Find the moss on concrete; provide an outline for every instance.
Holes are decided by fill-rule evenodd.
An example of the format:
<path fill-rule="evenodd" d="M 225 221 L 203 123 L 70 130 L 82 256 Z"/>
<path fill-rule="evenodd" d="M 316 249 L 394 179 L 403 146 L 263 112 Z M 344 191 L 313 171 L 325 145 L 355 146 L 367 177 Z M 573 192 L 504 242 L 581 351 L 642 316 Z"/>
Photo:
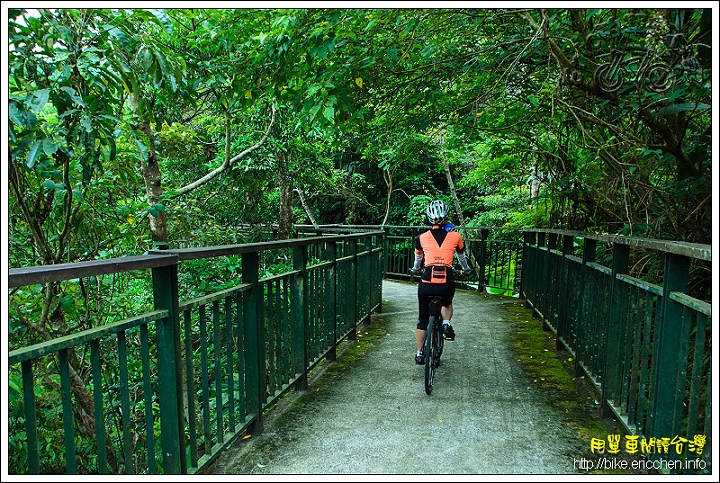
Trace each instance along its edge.
<path fill-rule="evenodd" d="M 523 302 L 513 302 L 505 305 L 510 314 L 510 321 L 512 325 L 511 340 L 518 361 L 527 375 L 545 397 L 544 402 L 559 411 L 563 416 L 564 423 L 575 431 L 579 439 L 587 443 L 586 450 L 577 456 L 597 460 L 598 454 L 591 453 L 590 444 L 592 438 L 607 440 L 608 434 L 628 434 L 619 422 L 613 419 L 603 419 L 601 414 L 600 395 L 592 383 L 584 376 L 575 376 L 575 362 L 570 352 L 556 350 L 556 339 L 553 332 L 543 330 L 541 320 L 532 317 L 532 311 L 524 306 Z M 645 472 L 610 470 L 590 470 L 588 474 L 640 474 Z M 629 460 L 628 455 L 622 456 Z"/>

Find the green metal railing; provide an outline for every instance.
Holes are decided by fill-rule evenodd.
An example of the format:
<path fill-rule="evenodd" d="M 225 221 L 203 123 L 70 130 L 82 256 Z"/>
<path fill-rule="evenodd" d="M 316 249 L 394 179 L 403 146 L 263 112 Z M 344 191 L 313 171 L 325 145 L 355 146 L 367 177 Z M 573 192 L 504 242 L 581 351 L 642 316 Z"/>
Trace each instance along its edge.
<path fill-rule="evenodd" d="M 711 355 L 710 303 L 687 295 L 691 264 L 711 261 L 711 246 L 552 230 L 526 230 L 523 257 L 522 297 L 546 326 L 556 334 L 558 349 L 568 351 L 573 355 L 578 374 L 586 374 L 600 391 L 604 415 L 618 418 L 633 437 L 619 451 L 645 449 L 650 460 L 683 461 L 681 473 L 710 473 L 711 403 Z M 645 266 L 653 259 L 660 265 L 655 276 L 631 276 L 631 267 Z M 656 464 L 660 472 L 678 472 L 679 465 L 669 468 Z M 661 278 L 658 284 L 644 278 Z"/>
<path fill-rule="evenodd" d="M 519 295 L 541 320 L 545 329 L 556 333 L 557 349 L 572 353 L 578 375 L 587 375 L 599 392 L 604 416 L 617 418 L 632 436 L 625 447 L 606 449 L 619 450 L 644 451 L 660 472 L 710 473 L 712 363 L 710 318 L 711 304 L 687 295 L 690 265 L 711 261 L 711 246 L 557 230 L 520 230 L 469 226 L 462 232 L 473 268 L 482 275 L 466 288 L 510 295 Z M 408 279 L 407 270 L 413 263 L 413 239 L 429 227 L 407 226 L 385 226 L 385 277 Z M 682 462 L 682 469 L 663 467 L 663 459 Z M 654 259 L 656 268 L 644 270 Z M 631 276 L 630 272 L 644 272 L 645 276 Z"/>
<path fill-rule="evenodd" d="M 355 339 L 357 325 L 369 321 L 370 314 L 381 307 L 382 232 L 369 232 L 274 242 L 190 249 L 153 251 L 143 256 L 10 270 L 9 288 L 121 273 L 152 271 L 153 311 L 10 352 L 11 392 L 10 431 L 24 432 L 24 445 L 9 448 L 17 473 L 194 473 L 212 460 L 239 435 L 263 431 L 263 411 L 289 389 L 306 389 L 308 372 L 324 358 L 334 360 L 336 347 L 344 339 Z M 241 280 L 232 287 L 187 300 L 178 297 L 184 266 L 190 261 L 213 260 L 241 256 Z M 260 259 L 290 253 L 293 269 L 272 276 L 261 273 Z M 48 439 L 51 429 L 64 435 L 63 453 L 64 467 L 49 466 L 57 450 Z M 58 399 L 50 399 L 36 389 L 40 386 L 57 387 Z M 89 394 L 95 411 L 89 416 L 78 399 Z M 91 433 L 77 434 L 83 423 L 91 428 Z M 79 368 L 92 374 L 87 378 L 77 372 Z M 62 419 L 61 428 L 55 423 L 53 415 Z"/>
<path fill-rule="evenodd" d="M 470 265 L 474 268 L 475 274 L 463 278 L 462 286 L 471 289 L 512 296 L 518 296 L 520 290 L 522 249 L 523 245 L 523 233 L 521 229 L 509 228 L 472 226 L 464 228 L 456 227 L 463 237 L 466 246 Z M 416 236 L 430 228 L 426 226 L 386 226 L 335 225 L 321 227 L 320 232 L 329 233 L 373 228 L 385 230 L 383 276 L 389 278 L 411 280 L 407 270 L 414 264 L 414 241 Z M 299 225 L 297 230 L 305 235 L 318 233 L 317 229 L 307 225 Z"/>
<path fill-rule="evenodd" d="M 413 238 L 428 227 L 300 226 L 295 240 L 176 250 L 160 250 L 138 257 L 10 270 L 8 287 L 30 286 L 128 272 L 139 279 L 150 270 L 153 299 L 149 311 L 53 340 L 12 351 L 9 356 L 11 441 L 9 453 L 21 473 L 77 472 L 120 473 L 193 473 L 204 467 L 240 435 L 263 431 L 263 412 L 288 390 L 308 388 L 307 374 L 321 359 L 333 360 L 338 342 L 356 337 L 356 327 L 381 307 L 381 277 L 409 279 L 407 269 L 413 264 Z M 555 230 L 469 227 L 462 232 L 476 276 L 466 288 L 521 297 L 547 330 L 556 334 L 557 349 L 572 354 L 578 375 L 587 375 L 597 389 L 604 415 L 619 418 L 631 436 L 618 451 L 631 450 L 631 441 L 652 460 L 674 457 L 697 466 L 690 473 L 710 473 L 711 409 L 711 303 L 689 296 L 688 281 L 691 268 L 711 261 L 710 246 Z M 199 296 L 181 297 L 178 292 L 193 293 L 195 263 L 227 259 L 241 257 L 239 282 Z M 65 454 L 64 468 L 50 467 L 47 454 L 60 446 Z M 268 261 L 290 260 L 292 269 L 270 274 Z M 62 444 L 48 440 L 50 433 L 65 435 Z M 77 434 L 83 420 L 92 433 Z"/>

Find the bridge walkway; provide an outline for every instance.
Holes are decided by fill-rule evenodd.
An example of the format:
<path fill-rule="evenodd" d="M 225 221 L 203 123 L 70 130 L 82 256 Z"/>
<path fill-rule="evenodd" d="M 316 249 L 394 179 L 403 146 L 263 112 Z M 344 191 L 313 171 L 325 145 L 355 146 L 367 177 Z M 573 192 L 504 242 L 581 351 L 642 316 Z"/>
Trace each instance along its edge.
<path fill-rule="evenodd" d="M 588 456 L 591 435 L 581 435 L 575 426 L 566 423 L 562 409 L 549 405 L 547 391 L 523 371 L 511 344 L 512 315 L 520 309 L 531 315 L 517 299 L 457 290 L 453 323 L 457 336 L 455 341 L 447 343 L 442 365 L 437 369 L 434 392 L 429 396 L 424 393 L 423 368 L 414 364 L 414 328 L 417 317 L 416 284 L 384 280 L 382 313 L 373 315 L 370 325 L 360 326 L 358 340 L 348 342 L 333 364 L 324 364 L 313 372 L 308 390 L 290 394 L 266 415 L 264 433 L 237 441 L 202 473 L 209 474 L 569 474 L 585 473 L 578 466 L 579 458 Z"/>

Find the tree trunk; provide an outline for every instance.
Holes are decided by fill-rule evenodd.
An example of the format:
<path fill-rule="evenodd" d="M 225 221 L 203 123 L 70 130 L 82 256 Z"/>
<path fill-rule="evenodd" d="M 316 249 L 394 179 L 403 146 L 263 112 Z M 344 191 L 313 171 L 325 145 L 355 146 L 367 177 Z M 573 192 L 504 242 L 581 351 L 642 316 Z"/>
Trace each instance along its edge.
<path fill-rule="evenodd" d="M 155 138 L 148 120 L 144 120 L 137 129 L 144 133 L 148 139 L 148 151 L 147 160 L 142 163 L 142 172 L 145 183 L 148 205 L 153 208 L 158 203 L 163 191 L 161 183 L 162 178 L 155 149 Z M 163 248 L 167 246 L 167 222 L 165 212 L 157 210 L 156 214 L 149 213 L 148 216 L 154 248 L 159 247 Z"/>
<path fill-rule="evenodd" d="M 440 136 L 442 156 L 446 175 L 452 199 L 453 199 L 455 211 L 458 217 L 457 221 L 462 227 L 464 232 L 465 222 L 461 207 L 457 195 L 451 173 L 445 150 L 444 133 L 441 133 Z"/>
<path fill-rule="evenodd" d="M 391 205 L 391 197 L 393 189 L 393 172 L 389 169 L 383 171 L 383 176 L 387 186 L 387 197 L 385 214 L 381 226 L 385 226 L 386 223 L 389 216 L 389 212 Z"/>
<path fill-rule="evenodd" d="M 294 191 L 298 193 L 299 198 L 303 208 L 311 222 L 311 223 L 316 230 L 318 229 L 318 225 L 310 209 L 305 200 L 304 195 L 301 189 L 295 187 Z"/>
<path fill-rule="evenodd" d="M 278 232 L 278 240 L 282 240 L 290 238 L 293 224 L 292 211 L 292 196 L 293 192 L 291 180 L 279 172 L 278 177 L 278 183 L 280 191 L 279 223 Z M 282 151 L 277 156 L 277 162 L 278 166 L 286 166 L 289 161 L 289 153 Z"/>

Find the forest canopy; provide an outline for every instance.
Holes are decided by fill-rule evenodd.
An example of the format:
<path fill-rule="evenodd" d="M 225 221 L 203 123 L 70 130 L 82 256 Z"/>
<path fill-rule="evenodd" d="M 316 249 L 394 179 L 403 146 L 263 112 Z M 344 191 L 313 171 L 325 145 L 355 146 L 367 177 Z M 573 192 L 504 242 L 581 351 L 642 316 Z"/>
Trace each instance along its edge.
<path fill-rule="evenodd" d="M 712 230 L 712 8 L 275 8 L 8 8 L 7 172 L 8 262 L 9 269 L 139 255 L 155 248 L 204 247 L 260 241 L 271 226 L 278 240 L 297 236 L 297 225 L 424 225 L 427 203 L 440 198 L 452 207 L 450 221 L 461 227 L 550 228 L 709 244 Z M 10 350 L 40 344 L 143 313 L 155 305 L 152 274 L 133 271 L 10 288 L 7 339 Z M 175 296 L 193 303 L 212 293 L 260 274 L 266 280 L 294 265 L 293 253 L 262 249 L 262 260 L 243 265 L 236 255 L 184 261 Z M 95 441 L 94 393 L 90 392 L 92 349 L 78 345 L 67 353 L 65 367 L 72 368 L 71 392 L 80 408 L 71 418 L 84 441 Z M 36 370 L 43 382 L 35 386 L 41 420 L 55 421 L 45 430 L 57 436 L 63 431 L 58 415 L 68 392 L 60 388 L 58 371 L 52 361 Z M 691 268 L 688 293 L 703 301 L 711 300 L 710 265 L 701 260 Z M 653 284 L 663 273 L 662 254 L 639 254 L 628 276 L 641 274 Z M 47 436 L 41 443 L 48 474 L 62 472 L 63 438 Z M 114 441 L 107 445 L 108 464 L 114 472 L 120 467 L 120 416 L 131 413 L 117 404 L 107 412 L 115 418 Z M 24 363 L 8 370 L 13 408 L 24 406 Z M 15 455 L 24 455 L 25 428 L 17 414 L 7 440 Z M 104 369 L 108 381 L 121 380 L 120 364 L 112 360 Z M 186 334 L 197 334 L 186 311 Z M 215 299 L 213 323 L 220 322 L 219 302 Z M 206 336 L 204 311 L 199 337 L 197 343 Z M 81 469 L 96 467 L 93 454 Z M 504 262 L 514 275 L 515 259 Z M 25 462 L 21 456 L 11 462 L 21 468 Z M 120 351 L 106 349 L 108 360 Z M 144 401 L 133 410 L 153 407 Z"/>
<path fill-rule="evenodd" d="M 327 9 L 321 8 L 273 9 L 12 9 L 8 9 L 9 259 L 11 268 L 141 253 L 155 246 L 207 245 L 237 242 L 236 225 L 278 225 L 278 238 L 289 238 L 294 224 L 422 225 L 426 202 L 440 197 L 452 205 L 455 224 L 562 228 L 702 243 L 711 243 L 711 9 L 471 9 Z"/>

